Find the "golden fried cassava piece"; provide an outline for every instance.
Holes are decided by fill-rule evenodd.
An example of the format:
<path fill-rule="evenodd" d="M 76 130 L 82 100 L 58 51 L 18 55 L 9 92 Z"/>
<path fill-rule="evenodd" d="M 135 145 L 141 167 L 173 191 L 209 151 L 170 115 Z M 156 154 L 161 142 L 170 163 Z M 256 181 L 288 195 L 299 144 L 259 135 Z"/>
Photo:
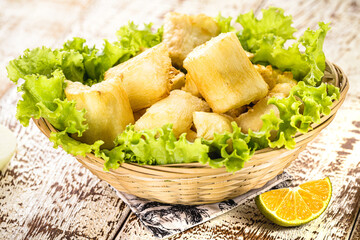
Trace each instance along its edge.
<path fill-rule="evenodd" d="M 297 81 L 293 79 L 293 74 L 290 72 L 283 72 L 283 74 L 280 70 L 275 70 L 275 72 L 280 73 L 282 73 L 277 76 L 277 84 L 286 83 L 291 84 L 289 85 L 293 86 L 297 85 L 298 82 Z"/>
<path fill-rule="evenodd" d="M 133 112 L 135 122 L 136 121 L 141 117 L 141 116 L 145 114 L 146 110 L 146 108 L 144 109 L 142 109 L 135 112 Z"/>
<path fill-rule="evenodd" d="M 197 137 L 197 133 L 194 131 L 190 129 L 186 132 L 186 139 L 191 142 L 194 142 Z"/>
<path fill-rule="evenodd" d="M 282 94 L 284 98 L 289 96 L 291 90 L 294 85 L 293 85 L 289 83 L 281 83 L 277 84 L 270 90 L 268 95 L 272 97 L 274 97 L 278 96 Z"/>
<path fill-rule="evenodd" d="M 168 50 L 165 44 L 160 44 L 152 48 L 148 49 L 142 53 L 131 59 L 108 70 L 105 74 L 105 80 L 117 76 L 122 76 L 122 80 L 124 88 L 128 96 L 132 108 L 134 112 L 150 106 L 161 99 L 165 97 L 169 94 L 170 86 L 170 78 L 172 78 L 172 70 L 171 59 L 170 61 Z"/>
<path fill-rule="evenodd" d="M 245 52 L 246 54 L 250 61 L 251 60 L 253 59 L 255 55 L 253 53 L 246 51 Z"/>
<path fill-rule="evenodd" d="M 172 67 L 170 71 L 170 88 L 171 90 L 180 89 L 185 85 L 185 74 L 182 72 L 173 67 Z"/>
<path fill-rule="evenodd" d="M 195 96 L 200 97 L 201 97 L 201 95 L 195 84 L 191 79 L 190 75 L 188 74 L 187 73 L 185 80 L 185 86 L 180 89 L 191 93 Z M 252 59 L 254 55 L 255 54 L 253 54 L 249 52 L 245 51 L 246 54 L 249 59 Z M 237 117 L 240 113 L 236 116 Z M 241 114 L 243 112 L 242 110 Z M 232 116 L 232 114 L 229 115 Z"/>
<path fill-rule="evenodd" d="M 200 93 L 209 104 L 213 111 L 219 113 L 223 113 L 231 109 L 237 108 L 265 97 L 268 91 L 268 86 L 259 73 L 257 72 L 247 56 L 234 32 L 223 33 L 202 45 L 194 49 L 187 57 L 184 62 L 184 66 L 190 76 L 191 80 L 195 83 Z"/>
<path fill-rule="evenodd" d="M 185 86 L 181 88 L 181 90 L 188 92 L 197 97 L 201 97 L 201 95 L 197 87 L 193 81 L 191 79 L 190 75 L 188 74 L 186 75 Z"/>
<path fill-rule="evenodd" d="M 154 129 L 152 128 L 161 127 L 166 124 L 171 123 L 173 124 L 173 130 L 176 137 L 177 137 L 182 133 L 187 132 L 190 128 L 192 124 L 193 116 L 193 111 L 210 111 L 208 104 L 204 101 L 188 93 L 181 90 L 173 90 L 167 98 L 161 100 L 153 105 L 147 109 L 146 113 L 135 123 L 135 130 Z"/>
<path fill-rule="evenodd" d="M 169 48 L 170 56 L 174 65 L 177 67 L 181 68 L 183 64 L 183 61 L 186 57 L 195 47 L 200 45 L 204 43 L 220 33 L 220 28 L 214 19 L 206 15 L 202 14 L 191 16 L 185 14 L 170 12 L 165 15 L 164 31 L 163 36 L 163 42 L 166 43 Z"/>
<path fill-rule="evenodd" d="M 265 82 L 269 85 L 269 89 L 270 89 L 274 88 L 276 84 L 284 83 L 288 83 L 289 85 L 294 86 L 297 84 L 297 81 L 293 79 L 293 74 L 290 72 L 283 72 L 277 69 L 273 69 L 271 65 L 265 66 L 267 67 L 258 64 L 253 66 L 255 67 L 255 68 L 260 74 L 263 78 Z"/>
<path fill-rule="evenodd" d="M 250 129 L 254 131 L 258 131 L 262 128 L 263 124 L 261 117 L 262 115 L 267 114 L 273 109 L 275 114 L 275 115 L 279 117 L 279 112 L 278 108 L 274 105 L 272 104 L 268 105 L 267 103 L 270 98 L 271 97 L 267 96 L 256 103 L 253 107 L 253 108 L 249 109 L 248 112 L 241 114 L 236 120 L 237 123 L 243 133 L 247 133 L 249 128 Z M 282 97 L 282 95 L 278 95 L 278 97 Z"/>
<path fill-rule="evenodd" d="M 266 83 L 268 84 L 270 90 L 271 89 L 276 85 L 277 76 L 275 74 L 274 75 L 271 67 L 269 64 L 270 68 L 268 67 L 263 66 L 263 65 L 258 64 L 253 66 L 255 67 L 255 68 L 260 74 L 263 78 Z"/>
<path fill-rule="evenodd" d="M 67 86 L 65 89 L 65 94 L 68 100 L 76 100 L 76 109 L 86 109 L 85 119 L 89 127 L 89 129 L 84 132 L 82 137 L 72 136 L 75 138 L 85 143 L 92 144 L 99 139 L 104 141 L 103 148 L 110 148 L 114 147 L 113 142 L 117 135 L 121 133 L 129 123 L 134 123 L 133 113 L 126 93 L 122 86 L 120 78 L 112 78 L 102 82 L 95 84 L 90 87 L 77 82 L 67 81 Z"/>
<path fill-rule="evenodd" d="M 246 112 L 247 108 L 247 106 L 243 106 L 238 108 L 232 109 L 230 110 L 225 113 L 226 116 L 227 114 L 227 116 L 232 118 L 232 119 L 236 118 L 241 114 L 245 112 Z"/>
<path fill-rule="evenodd" d="M 232 130 L 231 121 L 226 117 L 216 113 L 202 112 L 194 112 L 193 115 L 193 119 L 194 125 L 197 131 L 197 137 L 202 137 L 205 139 L 210 140 L 214 138 L 214 133 L 223 134 L 221 133 L 228 132 L 232 132 Z"/>

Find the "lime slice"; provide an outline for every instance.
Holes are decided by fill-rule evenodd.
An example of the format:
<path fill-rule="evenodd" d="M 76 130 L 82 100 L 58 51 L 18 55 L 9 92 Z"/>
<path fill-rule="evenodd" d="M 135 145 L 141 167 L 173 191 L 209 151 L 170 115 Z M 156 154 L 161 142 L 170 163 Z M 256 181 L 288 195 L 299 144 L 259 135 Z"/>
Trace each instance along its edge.
<path fill-rule="evenodd" d="M 321 215 L 321 213 L 325 211 L 331 199 L 332 189 L 330 180 L 328 177 L 323 179 L 307 182 L 294 188 L 287 188 L 274 190 L 261 194 L 255 198 L 256 205 L 266 218 L 279 225 L 289 227 L 302 225 L 315 219 Z"/>
<path fill-rule="evenodd" d="M 16 149 L 16 138 L 13 132 L 11 131 L 6 127 L 2 125 L 0 125 L 0 171 L 4 171 L 14 154 Z"/>

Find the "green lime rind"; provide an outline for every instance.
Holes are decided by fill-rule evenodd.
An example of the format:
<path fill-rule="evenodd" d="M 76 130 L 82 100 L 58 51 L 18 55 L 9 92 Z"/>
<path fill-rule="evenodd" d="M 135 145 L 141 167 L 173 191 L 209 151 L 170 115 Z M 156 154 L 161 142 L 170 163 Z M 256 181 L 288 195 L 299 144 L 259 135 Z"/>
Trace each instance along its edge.
<path fill-rule="evenodd" d="M 291 227 L 300 226 L 306 224 L 319 217 L 326 209 L 331 199 L 332 193 L 332 185 L 330 180 L 328 176 L 324 179 L 329 183 L 330 188 L 329 195 L 326 201 L 324 201 L 324 207 L 318 212 L 307 219 L 301 220 L 297 219 L 293 221 L 288 221 L 281 218 L 277 216 L 275 212 L 268 209 L 265 205 L 262 200 L 261 195 L 256 196 L 255 201 L 256 204 L 260 212 L 268 219 L 272 222 L 278 225 L 286 227 Z"/>

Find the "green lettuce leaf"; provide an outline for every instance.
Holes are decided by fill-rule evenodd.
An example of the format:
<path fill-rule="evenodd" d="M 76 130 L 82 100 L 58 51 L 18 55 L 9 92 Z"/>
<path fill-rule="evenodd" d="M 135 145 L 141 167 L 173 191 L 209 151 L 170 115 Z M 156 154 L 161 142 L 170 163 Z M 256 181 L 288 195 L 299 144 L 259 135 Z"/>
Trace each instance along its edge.
<path fill-rule="evenodd" d="M 242 133 L 240 129 L 235 122 L 232 122 L 232 126 L 233 130 L 231 133 L 227 132 L 223 134 L 219 134 L 215 133 L 213 140 L 207 140 L 203 139 L 203 143 L 209 147 L 209 158 L 205 158 L 198 162 L 205 164 L 209 164 L 211 167 L 216 168 L 225 166 L 228 172 L 234 172 L 243 168 L 245 162 L 249 160 L 254 153 L 255 149 L 250 147 L 249 146 L 250 137 L 247 135 Z"/>
<path fill-rule="evenodd" d="M 66 152 L 75 156 L 81 156 L 85 157 L 87 153 L 91 153 L 94 152 L 98 156 L 103 157 L 100 152 L 100 147 L 104 142 L 100 140 L 96 141 L 95 143 L 91 145 L 83 143 L 80 142 L 72 138 L 68 135 L 68 129 L 64 129 L 66 130 L 58 132 L 53 132 L 51 133 L 49 138 L 54 144 L 54 148 L 58 148 L 58 146 L 61 146 Z"/>
<path fill-rule="evenodd" d="M 150 48 L 158 44 L 162 41 L 163 27 L 158 28 L 156 32 L 152 32 L 152 23 L 144 24 L 143 29 L 140 29 L 138 25 L 134 24 L 133 22 L 129 22 L 127 26 L 124 26 L 119 29 L 116 34 L 118 38 L 117 44 L 123 48 L 128 50 L 128 54 L 123 56 L 120 61 L 123 62 L 134 56 L 145 49 Z"/>
<path fill-rule="evenodd" d="M 234 172 L 242 168 L 245 162 L 249 160 L 256 149 L 248 147 L 249 137 L 241 132 L 239 127 L 233 121 L 233 133 L 215 134 L 213 140 L 207 140 L 198 138 L 193 142 L 186 141 L 186 134 L 182 134 L 177 141 L 173 133 L 171 124 L 164 125 L 163 127 L 150 130 L 135 131 L 133 125 L 128 126 L 124 132 L 119 135 L 115 141 L 116 147 L 111 150 L 102 150 L 107 157 L 104 166 L 104 170 L 115 169 L 125 162 L 132 162 L 140 164 L 150 164 L 155 165 L 166 164 L 183 163 L 198 162 L 209 165 L 216 168 L 225 166 L 228 172 Z"/>
<path fill-rule="evenodd" d="M 318 87 L 311 86 L 306 84 L 302 81 L 292 89 L 292 94 L 302 100 L 304 106 L 303 115 L 311 117 L 313 123 L 319 123 L 322 114 L 326 115 L 330 114 L 331 110 L 331 106 L 334 100 L 338 100 L 340 95 L 339 88 L 332 85 L 323 83 Z"/>
<path fill-rule="evenodd" d="M 66 77 L 66 79 L 76 82 L 76 81 L 79 82 L 84 83 L 85 79 L 85 73 L 86 73 L 83 61 L 84 61 L 84 58 L 82 54 L 73 50 L 71 50 L 67 51 L 61 52 L 62 55 L 61 68 L 63 72 Z"/>
<path fill-rule="evenodd" d="M 76 37 L 75 37 L 71 40 L 69 40 L 63 44 L 63 48 L 59 51 L 69 52 L 72 50 L 81 54 L 89 54 L 97 48 L 94 46 L 90 48 L 85 44 L 86 42 L 86 40 L 82 38 Z"/>
<path fill-rule="evenodd" d="M 339 89 L 329 84 L 323 83 L 318 87 L 307 85 L 304 81 L 300 81 L 297 85 L 292 88 L 289 97 L 281 99 L 277 98 L 273 98 L 269 99 L 268 104 L 274 104 L 279 109 L 281 121 L 277 129 L 277 135 L 275 139 L 269 142 L 270 147 L 280 147 L 284 146 L 289 149 L 293 149 L 296 143 L 295 142 L 294 137 L 297 132 L 305 133 L 309 131 L 312 123 L 319 123 L 321 115 L 329 115 L 331 110 L 330 107 L 334 100 L 338 100 L 340 96 Z M 262 117 L 268 118 L 266 115 Z"/>
<path fill-rule="evenodd" d="M 299 38 L 299 42 L 293 43 L 290 47 L 286 48 L 284 46 L 286 40 L 279 37 L 269 36 L 257 41 L 258 48 L 255 52 L 254 58 L 251 60 L 255 63 L 266 63 L 276 67 L 283 71 L 291 71 L 293 74 L 295 79 L 304 81 L 313 86 L 318 86 L 321 82 L 322 77 L 325 69 L 325 56 L 322 49 L 325 36 L 329 28 L 329 24 L 319 23 L 319 29 L 315 31 L 309 29 L 305 31 L 303 36 Z M 305 48 L 305 53 L 300 52 L 299 45 L 302 44 Z"/>
<path fill-rule="evenodd" d="M 236 20 L 236 21 L 242 25 L 243 29 L 238 34 L 239 39 L 242 45 L 245 50 L 253 52 L 259 48 L 259 40 L 270 35 L 275 37 L 279 37 L 285 40 L 289 39 L 293 39 L 293 33 L 297 31 L 295 28 L 291 27 L 292 21 L 292 16 L 284 16 L 284 10 L 279 8 L 271 7 L 262 10 L 263 16 L 261 20 L 256 19 L 252 10 L 245 14 L 240 14 Z"/>
<path fill-rule="evenodd" d="M 53 112 L 56 108 L 57 104 L 53 102 L 55 98 L 62 100 L 65 98 L 63 89 L 65 88 L 64 81 L 65 78 L 61 71 L 55 70 L 49 78 L 43 75 L 27 75 L 23 77 L 25 81 L 18 89 L 18 90 L 23 92 L 22 99 L 18 102 L 17 109 L 17 116 L 21 123 L 25 126 L 27 126 L 29 122 L 29 119 L 33 117 L 37 119 L 41 117 L 41 113 L 39 107 L 37 106 L 40 102 L 46 108 Z"/>
<path fill-rule="evenodd" d="M 250 129 L 249 128 L 248 135 L 250 136 L 251 140 L 248 144 L 252 149 L 262 149 L 268 147 L 271 140 L 274 135 L 279 129 L 281 123 L 283 123 L 283 120 L 276 116 L 273 110 L 271 110 L 269 114 L 266 114 L 262 116 L 261 117 L 263 124 L 262 129 L 261 127 L 260 131 L 255 132 Z"/>
<path fill-rule="evenodd" d="M 7 70 L 9 79 L 17 84 L 18 78 L 23 78 L 27 75 L 37 74 L 47 76 L 45 77 L 50 77 L 53 72 L 60 67 L 61 63 L 58 54 L 54 52 L 49 48 L 43 47 L 40 48 L 36 48 L 32 50 L 26 49 L 23 55 L 14 60 L 10 61 L 6 68 Z"/>
<path fill-rule="evenodd" d="M 123 62 L 129 59 L 145 49 L 150 48 L 158 44 L 162 41 L 162 28 L 159 28 L 155 33 L 151 30 L 152 24 L 145 24 L 143 30 L 133 23 L 129 21 L 129 24 L 121 27 L 117 33 L 118 41 L 111 43 L 105 39 L 102 49 L 98 49 L 94 46 L 90 47 L 85 44 L 87 40 L 80 38 L 74 38 L 64 43 L 63 48 L 59 50 L 62 55 L 62 62 L 61 66 L 67 79 L 73 81 L 78 81 L 88 85 L 91 85 L 102 81 L 105 73 L 108 69 L 115 65 Z"/>
<path fill-rule="evenodd" d="M 276 140 L 269 143 L 271 147 L 280 147 L 284 146 L 289 149 L 293 149 L 295 146 L 295 141 L 293 137 L 296 134 L 297 130 L 296 124 L 294 127 L 293 121 L 293 117 L 304 117 L 300 113 L 300 107 L 302 103 L 295 98 L 291 93 L 290 96 L 286 98 L 278 99 L 280 98 L 273 98 L 269 99 L 268 103 L 276 106 L 279 110 L 280 114 L 280 119 L 283 121 L 279 124 L 279 128 Z M 311 118 L 303 119 L 305 123 L 311 123 Z M 306 126 L 301 126 L 303 131 L 308 130 Z M 297 119 L 297 121 L 301 121 L 301 119 Z"/>
<path fill-rule="evenodd" d="M 88 54 L 83 53 L 84 61 L 84 66 L 86 74 L 86 79 L 84 82 L 90 85 L 94 83 L 100 82 L 103 80 L 104 74 L 107 70 L 113 66 L 116 62 L 128 52 L 126 49 L 123 49 L 114 44 L 109 42 L 110 41 L 105 40 L 103 49 L 99 50 L 95 49 Z"/>
<path fill-rule="evenodd" d="M 60 130 L 67 129 L 67 133 L 78 133 L 81 137 L 82 133 L 89 127 L 85 123 L 85 110 L 79 111 L 75 108 L 75 102 L 65 99 L 64 91 L 65 85 L 65 77 L 61 70 L 56 70 L 52 73 L 52 77 L 48 78 L 42 75 L 26 75 L 24 78 L 25 82 L 18 89 L 23 92 L 22 98 L 24 98 L 18 102 L 16 115 L 20 122 L 26 127 L 29 123 L 30 118 L 38 119 L 42 117 L 46 119 L 56 128 Z"/>
<path fill-rule="evenodd" d="M 295 41 L 290 47 L 284 47 L 288 40 L 294 39 L 293 34 L 297 30 L 292 27 L 292 16 L 284 16 L 284 10 L 277 8 L 272 7 L 262 10 L 264 16 L 260 20 L 256 18 L 252 12 L 239 15 L 236 21 L 242 25 L 243 29 L 238 33 L 238 37 L 244 49 L 255 54 L 252 63 L 269 64 L 283 71 L 291 71 L 295 79 L 304 81 L 313 86 L 319 86 L 325 67 L 325 57 L 322 49 L 324 40 L 327 32 L 330 29 L 328 24 L 319 23 L 319 29 L 315 31 L 309 29 L 304 32 L 303 36 L 299 38 L 299 41 Z M 305 49 L 304 54 L 299 49 L 300 43 Z"/>
<path fill-rule="evenodd" d="M 128 126 L 125 131 L 120 134 L 115 141 L 116 147 L 111 150 L 103 150 L 108 158 L 104 165 L 106 170 L 113 168 L 117 168 L 122 162 L 133 162 L 141 164 L 169 164 L 176 163 L 201 162 L 205 162 L 208 158 L 208 146 L 202 144 L 201 139 L 197 139 L 194 143 L 187 141 L 185 134 L 181 135 L 178 140 L 176 138 L 172 130 L 172 124 L 167 124 L 160 128 L 149 130 L 139 131 L 135 131 L 133 125 Z"/>
<path fill-rule="evenodd" d="M 319 85 L 324 74 L 325 66 L 325 56 L 323 50 L 323 45 L 326 34 L 330 28 L 329 25 L 321 22 L 319 24 L 319 29 L 315 31 L 308 29 L 304 32 L 304 36 L 300 37 L 299 41 L 305 48 L 305 59 L 310 69 L 306 76 L 304 77 L 303 81 L 312 86 L 317 86 Z"/>
<path fill-rule="evenodd" d="M 88 129 L 88 125 L 86 124 L 86 120 L 84 116 L 86 111 L 83 109 L 80 111 L 76 109 L 75 105 L 75 101 L 68 101 L 67 99 L 61 100 L 59 99 L 55 99 L 54 102 L 57 106 L 53 112 L 42 103 L 44 102 L 40 102 L 36 105 L 40 112 L 40 116 L 46 119 L 57 129 L 62 130 L 66 129 L 66 132 L 72 134 L 76 133 L 80 137 L 84 131 Z"/>
<path fill-rule="evenodd" d="M 235 31 L 235 28 L 231 25 L 232 17 L 225 17 L 220 14 L 222 13 L 219 13 L 215 20 L 218 24 L 220 28 L 220 32 L 223 33 L 234 31 Z"/>
<path fill-rule="evenodd" d="M 283 71 L 291 71 L 295 79 L 301 80 L 308 74 L 310 70 L 308 62 L 306 62 L 305 57 L 300 51 L 298 42 L 293 43 L 289 48 L 285 49 L 284 46 L 285 40 L 281 38 L 275 38 L 272 34 L 257 41 L 258 48 L 255 52 L 252 61 L 254 63 L 258 63 L 266 65 L 269 64 Z"/>

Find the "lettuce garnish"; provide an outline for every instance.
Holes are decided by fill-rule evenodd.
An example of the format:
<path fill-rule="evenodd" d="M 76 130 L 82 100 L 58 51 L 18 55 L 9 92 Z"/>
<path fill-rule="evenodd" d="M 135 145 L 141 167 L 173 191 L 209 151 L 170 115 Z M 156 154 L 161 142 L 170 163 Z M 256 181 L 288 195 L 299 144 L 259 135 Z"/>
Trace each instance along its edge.
<path fill-rule="evenodd" d="M 104 44 L 102 49 L 98 49 L 94 46 L 90 47 L 85 44 L 87 40 L 80 38 L 74 38 L 64 43 L 63 48 L 54 50 L 44 47 L 31 50 L 27 49 L 22 56 L 9 62 L 7 69 L 9 79 L 14 82 L 17 83 L 20 78 L 26 81 L 17 90 L 23 93 L 22 98 L 17 105 L 17 112 L 16 116 L 23 126 L 28 126 L 30 118 L 38 119 L 42 117 L 48 120 L 48 121 L 61 132 L 51 134 L 50 140 L 54 143 L 54 147 L 61 146 L 70 154 L 85 156 L 86 153 L 94 152 L 100 156 L 106 156 L 100 153 L 100 146 L 104 143 L 101 141 L 97 141 L 92 145 L 81 143 L 71 138 L 69 134 L 76 134 L 80 137 L 88 128 L 85 117 L 85 109 L 80 111 L 76 109 L 74 101 L 68 101 L 65 97 L 64 90 L 66 86 L 65 79 L 79 82 L 89 85 L 102 81 L 104 72 L 114 65 L 125 61 L 139 53 L 142 49 L 151 47 L 161 42 L 162 38 L 162 28 L 154 33 L 151 30 L 151 24 L 145 25 L 143 30 L 131 22 L 128 25 L 121 27 L 118 33 L 123 33 L 118 36 L 118 41 L 111 43 L 107 40 L 104 40 Z"/>
<path fill-rule="evenodd" d="M 105 169 L 116 168 L 123 162 L 135 162 L 141 164 L 162 164 L 181 163 L 198 162 L 196 161 L 206 162 L 208 158 L 207 154 L 209 147 L 201 143 L 201 139 L 196 139 L 194 143 L 188 142 L 184 133 L 177 140 L 172 130 L 172 125 L 168 124 L 160 128 L 151 130 L 139 131 L 135 131 L 133 125 L 128 126 L 125 131 L 120 134 L 115 140 L 116 147 L 111 150 L 104 150 L 105 154 L 109 157 L 105 163 Z"/>
<path fill-rule="evenodd" d="M 235 28 L 231 25 L 232 17 L 225 17 L 220 14 L 222 13 L 219 13 L 217 17 L 214 19 L 218 24 L 220 28 L 220 32 L 223 33 L 233 31 L 235 31 Z"/>
<path fill-rule="evenodd" d="M 243 168 L 245 162 L 249 160 L 256 150 L 268 147 L 275 148 L 285 147 L 291 149 L 295 147 L 294 135 L 298 132 L 305 133 L 311 129 L 311 123 L 319 123 L 321 115 L 329 115 L 332 102 L 339 98 L 339 88 L 321 82 L 325 68 L 325 57 L 322 49 L 325 36 L 329 28 L 329 24 L 319 23 L 319 28 L 315 31 L 308 29 L 297 41 L 293 34 L 298 30 L 292 27 L 292 16 L 284 16 L 284 10 L 272 7 L 262 11 L 263 15 L 261 19 L 257 19 L 252 12 L 241 14 L 234 20 L 243 27 L 236 33 L 244 49 L 254 54 L 253 63 L 271 65 L 283 71 L 291 71 L 298 83 L 291 91 L 289 97 L 283 99 L 271 98 L 267 104 L 274 104 L 279 109 L 280 118 L 272 112 L 262 116 L 263 128 L 257 132 L 250 131 L 244 135 L 236 123 L 232 123 L 233 131 L 214 135 L 214 140 L 196 139 L 193 143 L 186 140 L 186 135 L 182 134 L 178 139 L 174 136 L 171 124 L 153 130 L 135 131 L 131 124 L 114 141 L 115 145 L 113 149 L 101 150 L 102 140 L 97 141 L 91 145 L 80 142 L 72 138 L 71 134 L 82 135 L 88 128 L 85 117 L 85 110 L 76 110 L 74 101 L 69 101 L 65 98 L 64 89 L 66 85 L 65 79 L 89 85 L 103 81 L 103 76 L 106 70 L 135 56 L 147 48 L 151 48 L 162 41 L 162 27 L 154 32 L 151 24 L 147 24 L 141 29 L 132 22 L 120 28 L 117 34 L 118 40 L 114 42 L 105 41 L 101 49 L 86 45 L 86 39 L 74 38 L 66 42 L 61 49 L 54 50 L 44 47 L 26 50 L 22 56 L 11 61 L 7 67 L 9 79 L 17 84 L 20 77 L 25 82 L 17 88 L 23 95 L 17 106 L 17 117 L 24 126 L 28 126 L 30 118 L 46 118 L 59 132 L 51 133 L 50 140 L 54 143 L 54 147 L 61 146 L 70 154 L 85 156 L 88 152 L 105 159 L 104 170 L 115 169 L 125 162 L 132 162 L 140 164 L 163 164 L 197 162 L 215 167 L 226 167 L 227 171 L 234 172 Z M 219 14 L 215 19 L 219 25 L 221 32 L 236 31 L 231 17 L 224 17 Z M 300 51 L 301 45 L 306 51 Z M 288 41 L 294 41 L 289 46 Z"/>
<path fill-rule="evenodd" d="M 254 15 L 253 10 L 245 14 L 240 14 L 236 20 L 236 22 L 240 23 L 243 28 L 239 33 L 238 31 L 238 37 L 244 49 L 248 51 L 253 52 L 261 48 L 261 41 L 265 38 L 269 38 L 273 39 L 280 38 L 284 40 L 294 39 L 293 34 L 297 30 L 292 27 L 292 16 L 284 16 L 284 10 L 279 8 L 271 7 L 270 8 L 262 10 L 263 16 L 261 20 L 256 19 Z"/>

